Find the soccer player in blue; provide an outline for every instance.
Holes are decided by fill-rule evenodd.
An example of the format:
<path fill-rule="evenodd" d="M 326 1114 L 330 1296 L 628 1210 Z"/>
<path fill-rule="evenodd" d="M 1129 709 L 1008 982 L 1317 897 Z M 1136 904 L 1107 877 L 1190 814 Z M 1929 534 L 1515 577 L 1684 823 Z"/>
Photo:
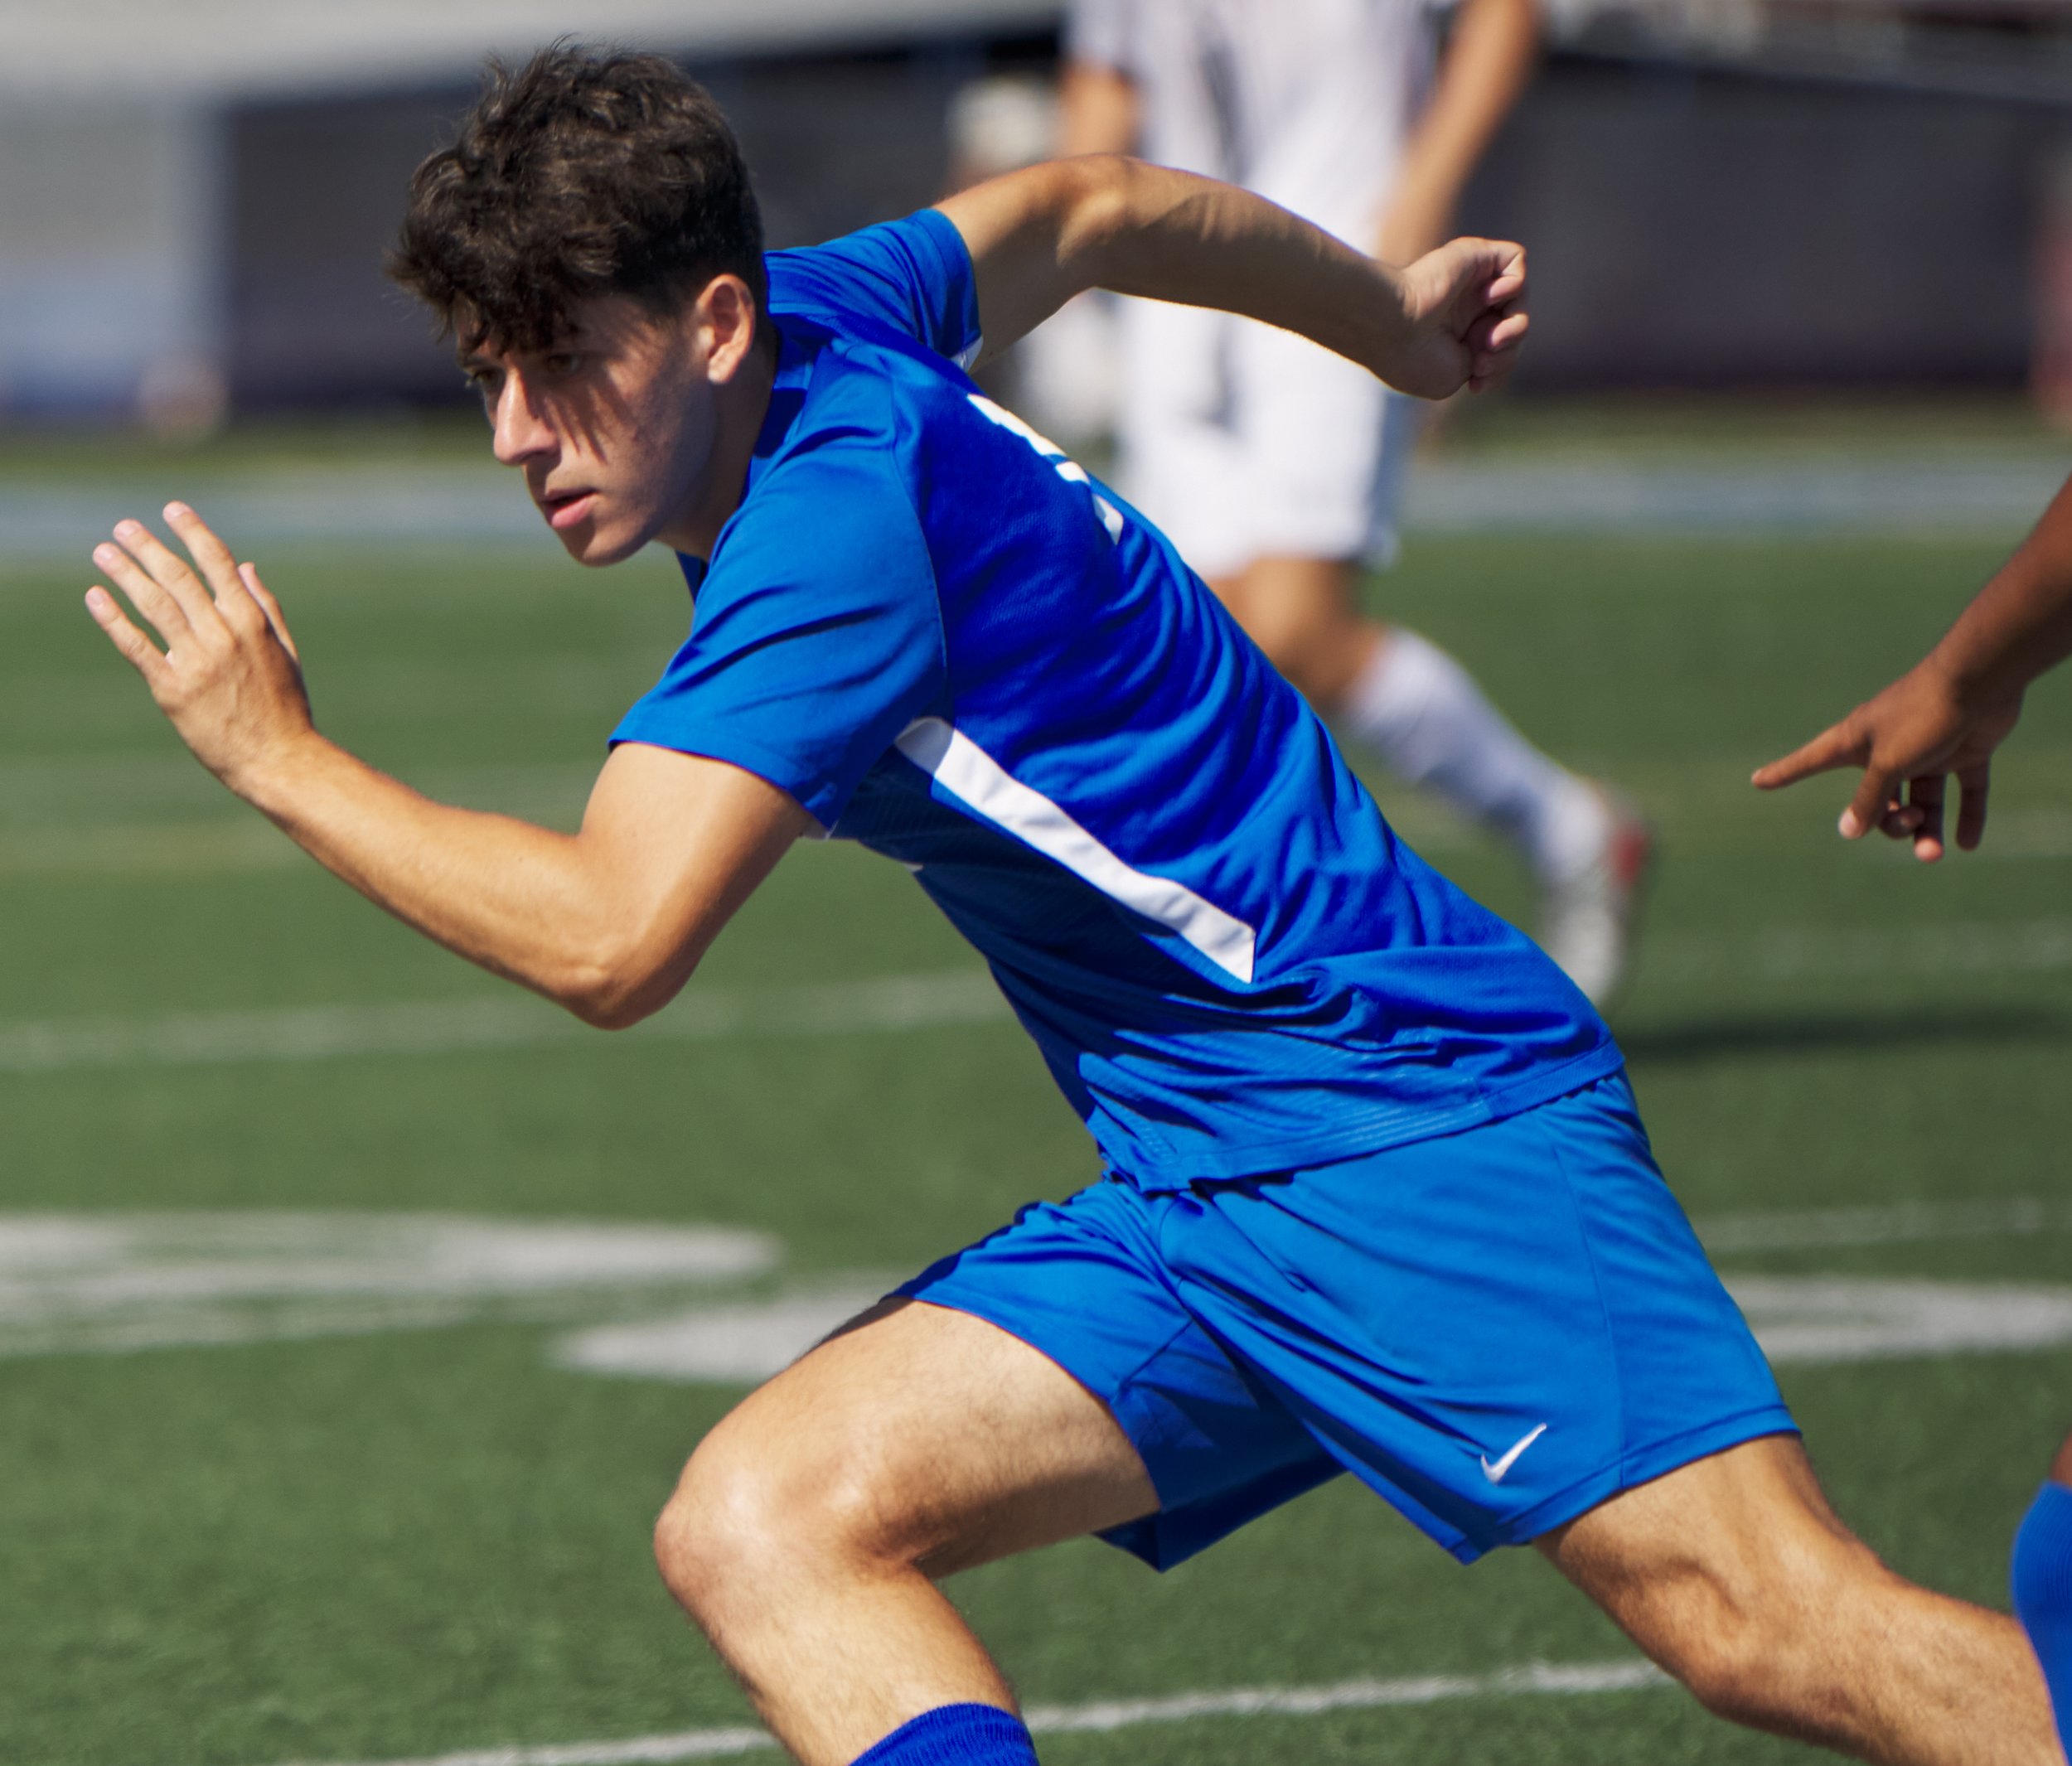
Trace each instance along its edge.
<path fill-rule="evenodd" d="M 493 81 L 454 144 L 419 169 L 395 269 L 453 328 L 508 462 L 573 556 L 605 565 L 657 540 L 681 554 L 695 602 L 690 637 L 623 722 L 575 835 L 432 803 L 317 733 L 278 602 L 186 505 L 166 510 L 192 565 L 133 520 L 94 555 L 141 621 L 100 587 L 88 607 L 204 765 L 369 898 L 435 940 L 608 1027 L 636 1021 L 677 993 L 730 914 L 801 837 L 852 838 L 902 864 L 978 949 L 1101 1149 L 1105 1179 L 938 1263 L 747 1399 L 696 1448 L 656 1531 L 661 1575 L 795 1757 L 814 1766 L 1032 1760 L 1011 1689 L 935 1582 L 957 1568 L 1092 1531 L 1163 1567 L 1331 1476 L 1350 1470 L 1460 1560 L 1529 1541 L 1715 1710 L 1879 1761 L 2034 1763 L 2057 1759 L 2045 1686 L 2011 1620 L 1908 1585 L 1850 1536 L 1826 1506 L 1767 1367 L 1653 1164 L 1610 1036 L 1549 960 L 1400 845 L 1318 723 L 1151 525 L 975 389 L 961 370 L 1091 286 L 1222 307 L 1292 329 L 1427 397 L 1502 377 L 1525 328 L 1518 249 L 1466 239 L 1392 270 L 1242 191 L 1115 158 L 1039 167 L 821 248 L 765 257 L 744 168 L 711 101 L 666 61 L 557 49 Z"/>
<path fill-rule="evenodd" d="M 1861 767 L 1863 775 L 1839 825 L 1845 838 L 1861 839 L 1873 830 L 1910 843 L 1917 858 L 1932 864 L 1944 856 L 1947 781 L 1954 776 L 1961 794 L 1954 838 L 1959 849 L 1974 849 L 1984 836 L 1992 756 L 2016 725 L 2028 685 L 2072 654 L 2072 483 L 2057 495 L 2031 535 L 1978 593 L 1927 656 L 1905 675 L 1792 754 L 1757 770 L 1755 783 L 1773 790 L 1837 767 Z M 2011 1577 L 2016 1612 L 2026 1628 L 2051 1690 L 2061 1739 L 2072 1748 L 2072 1435 L 2068 1437 L 2016 1536 Z"/>

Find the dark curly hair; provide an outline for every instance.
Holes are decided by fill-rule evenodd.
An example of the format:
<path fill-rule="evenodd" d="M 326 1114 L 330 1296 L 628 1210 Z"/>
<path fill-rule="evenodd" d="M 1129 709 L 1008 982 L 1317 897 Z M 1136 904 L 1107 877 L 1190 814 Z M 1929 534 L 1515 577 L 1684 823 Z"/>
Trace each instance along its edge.
<path fill-rule="evenodd" d="M 599 51 L 562 41 L 540 51 L 519 70 L 491 61 L 484 89 L 454 143 L 425 159 L 411 178 L 408 212 L 386 267 L 393 279 L 431 307 L 448 334 L 464 326 L 463 345 L 542 349 L 565 330 L 576 302 L 604 294 L 627 295 L 660 312 L 724 271 L 740 275 L 762 308 L 767 298 L 761 218 L 743 159 L 731 130 L 709 94 L 661 56 Z"/>

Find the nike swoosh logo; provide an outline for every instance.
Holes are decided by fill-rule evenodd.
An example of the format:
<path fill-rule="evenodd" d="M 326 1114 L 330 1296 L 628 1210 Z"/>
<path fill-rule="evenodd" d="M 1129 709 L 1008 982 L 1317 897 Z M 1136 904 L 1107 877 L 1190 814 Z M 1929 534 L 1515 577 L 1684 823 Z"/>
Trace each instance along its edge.
<path fill-rule="evenodd" d="M 1493 1464 L 1485 1456 L 1481 1457 L 1480 1463 L 1484 1475 L 1491 1484 L 1500 1483 L 1522 1454 L 1545 1433 L 1548 1425 L 1542 1422 L 1517 1442 Z"/>

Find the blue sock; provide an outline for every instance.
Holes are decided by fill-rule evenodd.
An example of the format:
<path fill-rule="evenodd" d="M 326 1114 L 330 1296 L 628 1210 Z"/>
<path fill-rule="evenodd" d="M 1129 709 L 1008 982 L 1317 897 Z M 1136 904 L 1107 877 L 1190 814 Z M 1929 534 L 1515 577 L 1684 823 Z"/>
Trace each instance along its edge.
<path fill-rule="evenodd" d="M 854 1762 L 853 1766 L 1036 1766 L 1037 1759 L 1029 1730 L 1014 1714 L 980 1703 L 959 1703 L 939 1707 L 922 1714 L 880 1740 Z"/>
<path fill-rule="evenodd" d="M 2052 1482 L 2045 1485 L 2017 1532 L 2011 1575 L 2015 1608 L 2035 1649 L 2049 1686 L 2061 1741 L 2072 1752 L 2072 1488 Z"/>

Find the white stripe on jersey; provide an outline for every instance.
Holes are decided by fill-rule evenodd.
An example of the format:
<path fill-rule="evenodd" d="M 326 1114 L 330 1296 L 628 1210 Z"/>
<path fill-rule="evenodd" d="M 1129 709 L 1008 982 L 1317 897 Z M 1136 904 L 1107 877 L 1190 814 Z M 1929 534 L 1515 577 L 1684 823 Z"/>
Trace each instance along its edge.
<path fill-rule="evenodd" d="M 1129 865 L 1051 800 L 1013 777 L 981 748 L 941 718 L 923 718 L 909 725 L 896 740 L 899 751 L 956 798 L 1126 907 L 1169 928 L 1218 967 L 1247 985 L 1254 979 L 1256 931 L 1174 881 L 1144 873 Z"/>

